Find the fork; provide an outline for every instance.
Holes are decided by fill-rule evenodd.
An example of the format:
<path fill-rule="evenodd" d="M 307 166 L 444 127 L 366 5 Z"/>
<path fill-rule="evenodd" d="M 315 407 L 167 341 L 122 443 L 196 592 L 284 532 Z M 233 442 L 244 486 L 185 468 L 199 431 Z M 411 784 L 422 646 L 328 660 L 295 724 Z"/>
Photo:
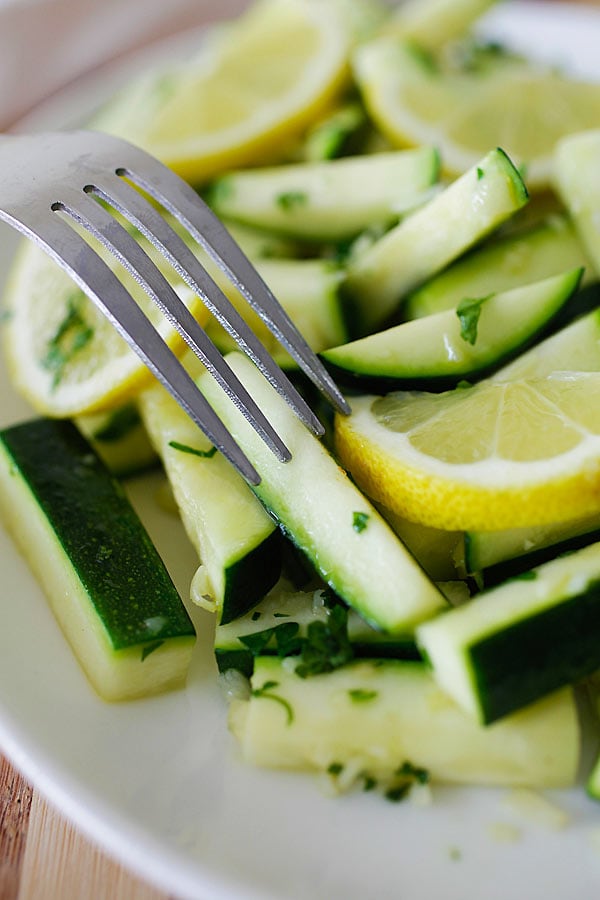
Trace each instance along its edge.
<path fill-rule="evenodd" d="M 311 431 L 319 436 L 325 431 L 316 416 L 188 246 L 155 204 L 174 217 L 197 243 L 205 249 L 296 362 L 336 409 L 346 414 L 350 408 L 333 380 L 255 269 L 217 217 L 186 182 L 148 153 L 121 139 L 100 132 L 74 131 L 31 135 L 3 135 L 0 139 L 0 217 L 45 249 L 107 317 L 141 359 L 211 441 L 252 485 L 261 482 L 258 473 L 201 393 L 195 383 L 113 271 L 74 226 L 81 227 L 110 251 L 148 294 L 279 459 L 285 462 L 292 457 L 288 448 L 153 261 L 130 232 L 114 216 L 119 213 L 159 250 L 187 285 L 198 294 L 208 309 L 253 361 Z"/>

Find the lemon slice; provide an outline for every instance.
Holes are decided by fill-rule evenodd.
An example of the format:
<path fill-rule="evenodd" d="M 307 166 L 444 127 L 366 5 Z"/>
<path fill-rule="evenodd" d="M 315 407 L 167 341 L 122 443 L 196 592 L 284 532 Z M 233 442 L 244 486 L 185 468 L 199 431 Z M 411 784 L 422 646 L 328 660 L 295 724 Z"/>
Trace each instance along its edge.
<path fill-rule="evenodd" d="M 8 371 L 14 386 L 40 414 L 58 417 L 71 417 L 115 406 L 126 401 L 152 380 L 153 376 L 108 320 L 76 286 L 70 277 L 44 252 L 27 240 L 22 245 L 13 265 L 3 300 L 2 342 Z M 153 302 L 128 273 L 117 271 L 120 278 L 172 349 L 178 354 L 184 350 L 184 342 Z M 208 312 L 196 295 L 180 281 L 174 278 L 171 284 L 202 325 L 208 320 Z M 114 260 L 111 268 L 119 270 L 118 264 Z"/>
<path fill-rule="evenodd" d="M 358 48 L 354 54 L 354 72 L 368 111 L 376 124 L 392 144 L 403 147 L 424 144 L 438 145 L 446 171 L 453 176 L 465 172 L 490 146 L 501 146 L 517 164 L 525 169 L 528 188 L 538 190 L 548 187 L 552 172 L 552 156 L 555 145 L 565 135 L 597 125 L 600 120 L 600 85 L 573 80 L 557 72 L 537 67 L 518 57 L 483 49 L 467 63 L 458 63 L 440 55 L 435 57 L 396 37 L 385 36 Z"/>
<path fill-rule="evenodd" d="M 348 82 L 349 32 L 332 6 L 313 0 L 260 0 L 247 13 L 206 40 L 197 57 L 149 72 L 122 92 L 94 121 L 94 126 L 126 138 L 148 150 L 188 180 L 197 183 L 224 170 L 274 158 L 332 105 Z"/>
<path fill-rule="evenodd" d="M 400 392 L 381 398 L 368 396 L 352 399 L 353 415 L 336 419 L 336 445 L 342 463 L 368 495 L 409 520 L 447 530 L 493 530 L 550 523 L 589 514 L 600 509 L 600 372 L 556 372 L 544 378 L 511 382 L 491 381 L 439 394 Z"/>

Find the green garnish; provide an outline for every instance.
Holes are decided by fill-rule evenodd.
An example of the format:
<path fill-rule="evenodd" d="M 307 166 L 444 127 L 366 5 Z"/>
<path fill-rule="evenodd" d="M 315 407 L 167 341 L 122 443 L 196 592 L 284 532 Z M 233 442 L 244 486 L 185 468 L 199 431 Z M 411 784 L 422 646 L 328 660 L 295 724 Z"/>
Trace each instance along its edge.
<path fill-rule="evenodd" d="M 348 693 L 352 701 L 358 703 L 367 702 L 375 699 L 378 695 L 378 691 L 358 688 L 356 689 L 350 689 Z"/>
<path fill-rule="evenodd" d="M 169 441 L 169 446 L 176 450 L 194 455 L 203 458 L 211 458 L 216 454 L 217 448 L 213 446 L 208 450 L 204 451 L 176 441 Z"/>
<path fill-rule="evenodd" d="M 409 761 L 405 761 L 395 772 L 395 780 L 385 793 L 385 798 L 393 802 L 398 802 L 402 800 L 407 796 L 414 784 L 419 784 L 424 785 L 428 783 L 430 778 L 429 773 L 426 769 L 416 766 Z"/>
<path fill-rule="evenodd" d="M 368 513 L 362 512 L 353 512 L 353 523 L 352 527 L 357 533 L 361 533 L 366 529 L 368 521 L 370 517 Z"/>
<path fill-rule="evenodd" d="M 278 687 L 279 682 L 268 680 L 259 688 L 254 689 L 250 692 L 252 697 L 269 699 L 280 704 L 285 709 L 287 719 L 286 724 L 291 725 L 294 719 L 294 714 L 293 709 L 289 702 L 282 697 L 272 692 L 272 689 Z"/>
<path fill-rule="evenodd" d="M 363 791 L 368 792 L 374 790 L 377 786 L 377 780 L 372 776 L 367 774 L 363 774 L 362 779 L 363 777 Z"/>
<path fill-rule="evenodd" d="M 296 668 L 296 674 L 303 678 L 318 674 L 332 671 L 344 665 L 352 660 L 354 655 L 353 649 L 348 636 L 347 627 L 348 611 L 344 606 L 338 603 L 330 611 L 326 622 L 317 621 L 309 624 L 307 631 L 307 635 L 302 643 L 301 662 Z"/>
<path fill-rule="evenodd" d="M 341 774 L 344 768 L 343 764 L 339 762 L 332 762 L 327 769 L 328 774 L 335 776 L 337 776 Z"/>
<path fill-rule="evenodd" d="M 81 298 L 78 294 L 68 298 L 66 315 L 48 342 L 46 355 L 41 359 L 41 366 L 53 373 L 52 388 L 55 389 L 63 378 L 66 367 L 73 357 L 89 343 L 93 336 L 94 330 L 85 320 L 79 308 Z"/>
<path fill-rule="evenodd" d="M 252 613 L 251 618 L 252 621 L 257 621 L 261 616 L 261 612 L 256 610 Z"/>
<path fill-rule="evenodd" d="M 477 180 L 479 180 L 483 179 L 484 175 L 484 171 L 481 167 L 477 167 L 476 172 L 477 176 Z"/>
<path fill-rule="evenodd" d="M 460 322 L 461 327 L 460 334 L 465 341 L 472 345 L 476 344 L 479 318 L 481 313 L 482 306 L 493 294 L 477 299 L 463 298 L 456 307 L 456 312 Z"/>
<path fill-rule="evenodd" d="M 240 636 L 239 641 L 246 646 L 255 657 L 264 653 L 270 645 L 276 649 L 277 655 L 281 658 L 292 655 L 296 655 L 300 652 L 302 645 L 302 639 L 298 637 L 299 625 L 295 622 L 286 622 L 248 635 Z"/>
<path fill-rule="evenodd" d="M 308 195 L 306 192 L 298 191 L 287 191 L 279 194 L 276 198 L 276 202 L 278 206 L 287 211 L 297 208 L 299 206 L 305 205 L 308 201 Z"/>

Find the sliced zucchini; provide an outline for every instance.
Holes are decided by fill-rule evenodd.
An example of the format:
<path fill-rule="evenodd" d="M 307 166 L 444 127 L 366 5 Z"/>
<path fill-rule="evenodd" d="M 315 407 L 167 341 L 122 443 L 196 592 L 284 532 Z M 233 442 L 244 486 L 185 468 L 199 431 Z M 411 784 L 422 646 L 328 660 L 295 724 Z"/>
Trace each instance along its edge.
<path fill-rule="evenodd" d="M 311 560 L 320 576 L 343 599 L 373 625 L 394 634 L 405 634 L 418 622 L 428 618 L 446 605 L 444 598 L 378 513 L 354 485 L 323 446 L 303 425 L 289 407 L 246 357 L 239 353 L 232 353 L 225 358 L 258 404 L 292 453 L 292 460 L 280 463 L 213 378 L 202 375 L 199 380 L 200 388 L 255 467 L 262 480 L 254 492 L 281 524 L 292 540 Z"/>
<path fill-rule="evenodd" d="M 600 150 L 600 130 L 590 130 L 567 136 L 560 141 L 555 149 L 554 168 L 554 186 L 561 200 L 571 216 L 597 276 L 600 276 L 600 234 L 598 230 L 598 211 L 600 207 L 600 176 L 597 163 Z"/>
<path fill-rule="evenodd" d="M 243 760 L 256 765 L 334 773 L 339 784 L 357 782 L 373 787 L 373 779 L 387 785 L 404 772 L 423 768 L 432 780 L 473 784 L 548 787 L 573 785 L 579 760 L 580 739 L 577 712 L 572 690 L 564 689 L 488 729 L 479 725 L 438 687 L 424 663 L 393 660 L 358 661 L 330 673 L 300 679 L 286 662 L 273 657 L 257 658 L 250 700 L 233 700 L 229 723 L 240 744 Z"/>
<path fill-rule="evenodd" d="M 74 421 L 79 430 L 112 473 L 118 477 L 126 477 L 142 472 L 156 463 L 158 458 L 145 430 L 135 403 L 130 402 L 114 410 L 76 417 Z"/>
<path fill-rule="evenodd" d="M 305 135 L 300 148 L 300 157 L 307 162 L 317 162 L 355 155 L 361 151 L 363 142 L 369 130 L 369 122 L 364 107 L 357 101 L 346 103 L 315 124 Z"/>
<path fill-rule="evenodd" d="M 186 531 L 201 560 L 204 578 L 202 594 L 203 605 L 217 612 L 218 620 L 224 623 L 244 614 L 270 590 L 278 579 L 281 568 L 281 534 L 275 522 L 258 501 L 242 478 L 222 456 L 216 452 L 208 440 L 162 386 L 158 384 L 140 394 L 139 408 L 147 430 L 162 460 Z"/>
<path fill-rule="evenodd" d="M 54 614 L 90 682 L 101 697 L 113 701 L 131 699 L 182 685 L 185 680 L 195 640 L 195 629 L 157 551 L 119 485 L 71 422 L 40 419 L 0 431 L 0 510 L 16 542 L 45 591 Z"/>
<path fill-rule="evenodd" d="M 302 652 L 302 645 L 315 622 L 328 626 L 332 605 L 327 592 L 320 587 L 302 591 L 295 591 L 282 581 L 273 591 L 244 616 L 228 624 L 217 626 L 215 636 L 215 656 L 220 673 L 233 668 L 250 677 L 254 667 L 254 659 L 258 655 L 296 656 Z M 343 637 L 344 644 L 348 642 L 348 654 L 357 658 L 379 658 L 421 659 L 413 635 L 392 636 L 374 629 L 353 610 L 348 610 L 346 628 Z M 328 667 L 337 650 L 334 632 L 321 630 L 315 639 L 326 633 L 328 645 L 324 654 L 323 666 Z"/>
<path fill-rule="evenodd" d="M 516 579 L 479 594 L 475 599 L 417 628 L 417 640 L 425 656 L 430 660 L 437 681 L 463 708 L 484 724 L 493 722 L 565 685 L 573 683 L 600 668 L 600 648 L 597 635 L 600 624 L 600 543 L 596 543 L 569 555 L 553 560 Z"/>
<path fill-rule="evenodd" d="M 321 357 L 338 383 L 364 388 L 368 392 L 386 393 L 394 389 L 442 391 L 453 389 L 462 379 L 477 380 L 490 374 L 552 330 L 564 318 L 568 302 L 577 290 L 583 269 L 577 269 L 508 291 L 475 298 L 464 298 L 457 308 L 403 323 L 375 334 L 322 352 Z"/>
<path fill-rule="evenodd" d="M 343 273 L 340 267 L 330 260 L 310 259 L 306 260 L 263 260 L 255 262 L 257 269 L 313 350 L 317 352 L 347 340 L 348 335 L 340 292 Z M 228 282 L 220 272 L 212 272 L 215 279 L 243 316 L 280 366 L 286 369 L 297 368 L 296 364 L 271 333 L 263 322 L 250 308 L 239 292 Z M 224 353 L 236 349 L 236 343 L 213 318 L 206 329 L 216 346 Z"/>
<path fill-rule="evenodd" d="M 528 200 L 527 190 L 517 170 L 503 151 L 498 148 L 486 155 L 480 162 L 410 215 L 367 249 L 350 260 L 345 286 L 347 301 L 353 309 L 353 326 L 356 336 L 362 336 L 375 330 L 393 314 L 404 297 L 486 236 L 523 206 Z"/>
<path fill-rule="evenodd" d="M 528 570 L 561 554 L 600 540 L 600 513 L 580 519 L 542 526 L 485 532 L 481 531 L 465 532 L 464 537 L 464 571 L 470 575 L 476 574 L 482 586 L 488 587 Z"/>
<path fill-rule="evenodd" d="M 508 290 L 579 267 L 586 267 L 585 279 L 591 278 L 587 256 L 570 220 L 565 215 L 553 215 L 539 225 L 494 239 L 463 256 L 410 295 L 403 306 L 403 315 L 408 319 L 414 319 L 456 307 L 464 297 L 477 297 Z"/>
<path fill-rule="evenodd" d="M 227 174 L 215 182 L 210 201 L 217 214 L 228 218 L 295 237 L 315 241 L 338 241 L 351 238 L 374 224 L 396 222 L 401 214 L 423 203 L 439 176 L 439 156 L 434 148 L 423 147 L 377 155 L 351 157 L 323 162 L 291 164 L 285 166 L 240 171 Z"/>

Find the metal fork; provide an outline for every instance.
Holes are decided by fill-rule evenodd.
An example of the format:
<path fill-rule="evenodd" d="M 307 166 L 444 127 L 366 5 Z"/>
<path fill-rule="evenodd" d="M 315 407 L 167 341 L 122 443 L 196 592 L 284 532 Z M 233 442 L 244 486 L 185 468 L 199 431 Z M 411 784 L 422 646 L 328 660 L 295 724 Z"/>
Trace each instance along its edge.
<path fill-rule="evenodd" d="M 30 135 L 13 135 L 0 137 L 0 217 L 44 248 L 98 307 L 205 434 L 249 482 L 257 485 L 261 478 L 185 370 L 116 275 L 73 225 L 81 226 L 113 254 L 144 289 L 282 462 L 292 457 L 289 450 L 148 254 L 112 213 L 119 213 L 157 248 L 312 431 L 319 436 L 324 432 L 321 423 L 184 241 L 153 203 L 170 213 L 211 256 L 301 368 L 337 409 L 347 414 L 349 407 L 332 379 L 222 223 L 186 182 L 149 154 L 123 140 L 99 132 L 77 131 Z M 152 198 L 150 203 L 140 191 Z"/>

